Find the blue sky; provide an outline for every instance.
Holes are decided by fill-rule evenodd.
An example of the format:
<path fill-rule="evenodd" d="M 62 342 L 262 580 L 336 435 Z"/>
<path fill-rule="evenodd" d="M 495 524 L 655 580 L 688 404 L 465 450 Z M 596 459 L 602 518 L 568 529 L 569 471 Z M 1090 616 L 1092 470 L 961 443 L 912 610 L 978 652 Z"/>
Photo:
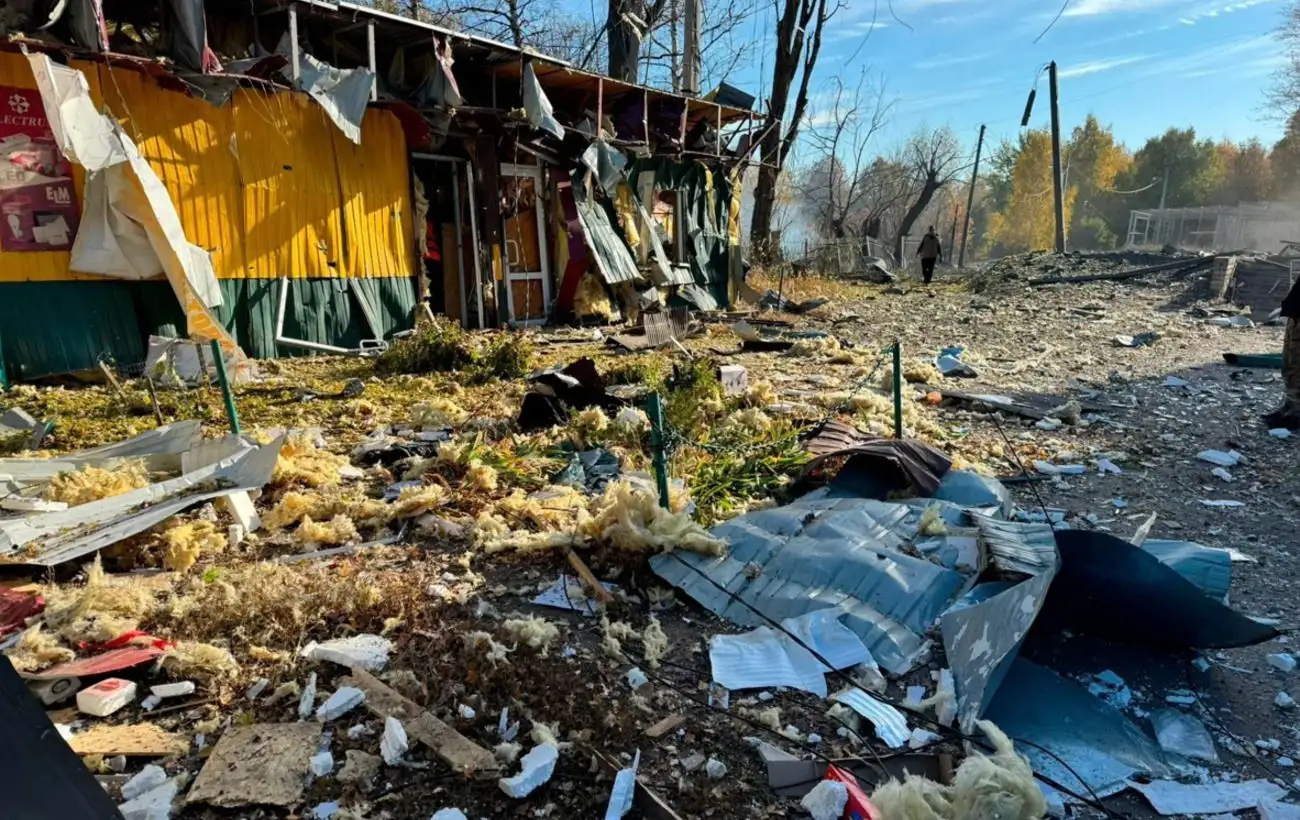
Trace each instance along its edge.
<path fill-rule="evenodd" d="M 1062 130 L 1066 134 L 1091 111 L 1132 149 L 1172 125 L 1193 125 L 1201 136 L 1239 140 L 1257 136 L 1269 145 L 1280 136 L 1282 126 L 1263 110 L 1263 96 L 1280 58 L 1280 47 L 1273 35 L 1290 0 L 1071 0 L 1058 21 L 1037 43 L 1033 42 L 1061 8 L 1060 0 L 893 0 L 893 15 L 886 0 L 849 0 L 830 24 L 814 86 L 821 102 L 829 97 L 828 83 L 838 72 L 850 86 L 867 67 L 896 103 L 878 146 L 884 147 L 922 125 L 950 125 L 972 148 L 979 123 L 987 123 L 991 141 L 1016 135 L 1023 106 L 1038 67 L 1055 58 L 1060 72 Z M 770 0 L 756 0 L 760 5 L 748 36 L 771 39 L 776 23 Z M 732 83 L 761 95 L 771 77 L 760 79 L 757 60 L 734 76 Z M 1038 77 L 1039 94 L 1031 124 L 1046 127 L 1049 119 L 1046 73 Z"/>

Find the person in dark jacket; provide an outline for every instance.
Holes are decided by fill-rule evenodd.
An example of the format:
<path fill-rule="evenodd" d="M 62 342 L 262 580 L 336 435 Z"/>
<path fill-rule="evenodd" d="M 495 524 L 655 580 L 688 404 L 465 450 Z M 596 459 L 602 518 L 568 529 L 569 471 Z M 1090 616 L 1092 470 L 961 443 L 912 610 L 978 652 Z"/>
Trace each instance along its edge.
<path fill-rule="evenodd" d="M 1300 281 L 1296 282 L 1291 288 L 1282 305 L 1281 315 L 1287 319 L 1282 358 L 1282 376 L 1284 388 L 1283 405 L 1263 418 L 1270 429 L 1279 428 L 1300 429 Z"/>
<path fill-rule="evenodd" d="M 916 255 L 920 257 L 924 284 L 930 285 L 937 260 L 941 257 L 942 249 L 940 241 L 933 226 L 930 227 L 919 244 Z"/>

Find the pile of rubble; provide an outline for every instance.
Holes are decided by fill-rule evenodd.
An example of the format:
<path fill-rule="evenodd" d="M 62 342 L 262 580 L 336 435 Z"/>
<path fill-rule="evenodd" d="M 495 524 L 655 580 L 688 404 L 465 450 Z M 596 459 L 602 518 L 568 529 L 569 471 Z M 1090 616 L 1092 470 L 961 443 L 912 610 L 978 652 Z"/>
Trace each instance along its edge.
<path fill-rule="evenodd" d="M 528 378 L 490 371 L 358 374 L 355 360 L 291 361 L 237 395 L 246 435 L 224 435 L 214 389 L 163 391 L 160 413 L 214 419 L 152 424 L 150 404 L 121 401 L 139 387 L 21 388 L 9 396 L 26 414 L 24 452 L 0 459 L 0 553 L 10 579 L 0 590 L 0 687 L 31 693 L 32 761 L 67 785 L 54 796 L 132 818 L 198 817 L 215 808 L 250 816 L 472 818 L 519 813 L 556 817 L 1025 817 L 1087 812 L 1135 791 L 1158 813 L 1291 812 L 1287 778 L 1221 765 L 1224 750 L 1241 751 L 1180 669 L 1179 652 L 1195 652 L 1195 674 L 1232 667 L 1230 652 L 1257 652 L 1279 678 L 1267 708 L 1288 716 L 1290 654 L 1246 648 L 1284 641 L 1278 622 L 1225 604 L 1241 552 L 1214 545 L 1229 529 L 1182 524 L 1200 543 L 1178 537 L 1158 477 L 1196 469 L 1235 494 L 1194 492 L 1195 516 L 1262 513 L 1272 449 L 1291 445 L 1264 432 L 1180 461 L 1161 451 L 1193 444 L 1152 433 L 1160 418 L 1232 411 L 1236 389 L 1264 402 L 1264 380 L 1203 361 L 1210 350 L 1275 351 L 1277 329 L 1211 321 L 1222 311 L 1138 281 L 1033 288 L 1011 304 L 943 285 L 929 292 L 798 278 L 772 303 L 787 310 L 700 319 L 662 346 L 561 331 L 527 339 Z M 1289 738 L 1255 749 L 1284 769 Z M 897 412 L 889 348 L 903 340 Z M 1160 668 L 1136 682 L 1132 648 Z M 1231 591 L 1251 609 L 1256 581 Z M 669 476 L 665 501 L 655 471 L 660 456 Z M 52 800 L 48 786 L 14 800 Z M 1140 348 L 1114 341 L 1153 332 Z"/>

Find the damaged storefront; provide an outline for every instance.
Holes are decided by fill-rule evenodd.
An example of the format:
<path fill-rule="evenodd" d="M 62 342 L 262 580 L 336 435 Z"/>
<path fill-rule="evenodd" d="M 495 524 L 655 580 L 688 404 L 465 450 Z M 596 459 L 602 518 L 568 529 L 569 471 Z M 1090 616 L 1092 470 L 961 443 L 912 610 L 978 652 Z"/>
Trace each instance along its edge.
<path fill-rule="evenodd" d="M 754 123 L 743 94 L 724 105 L 620 83 L 505 45 L 349 3 L 255 2 L 251 18 L 246 4 L 173 0 L 146 9 L 112 0 L 80 0 L 15 11 L 0 59 L 1 144 L 10 160 L 0 195 L 0 364 L 8 382 L 91 370 L 106 361 L 126 370 L 146 362 L 151 336 L 219 340 L 230 358 L 375 351 L 427 314 L 443 314 L 471 328 L 636 316 L 642 309 L 686 304 L 710 310 L 726 304 L 739 270 L 739 174 Z"/>

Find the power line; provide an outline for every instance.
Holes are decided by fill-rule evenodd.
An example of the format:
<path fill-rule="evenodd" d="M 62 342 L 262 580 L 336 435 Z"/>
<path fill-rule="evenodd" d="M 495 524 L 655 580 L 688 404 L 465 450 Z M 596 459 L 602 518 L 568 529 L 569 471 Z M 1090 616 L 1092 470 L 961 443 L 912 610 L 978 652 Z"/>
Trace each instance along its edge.
<path fill-rule="evenodd" d="M 1071 0 L 1065 0 L 1056 15 L 1048 25 L 1032 42 L 1035 44 L 1039 42 L 1054 26 L 1059 20 L 1068 6 L 1070 1 Z"/>

